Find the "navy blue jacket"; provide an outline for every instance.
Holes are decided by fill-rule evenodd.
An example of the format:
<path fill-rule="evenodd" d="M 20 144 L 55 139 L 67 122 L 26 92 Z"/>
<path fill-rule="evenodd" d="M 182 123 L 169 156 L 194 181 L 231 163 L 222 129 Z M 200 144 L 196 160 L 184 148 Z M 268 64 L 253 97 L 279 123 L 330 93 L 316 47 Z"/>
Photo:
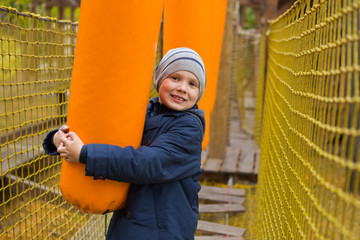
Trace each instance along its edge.
<path fill-rule="evenodd" d="M 198 179 L 201 173 L 201 159 L 202 143 L 205 125 L 204 114 L 202 110 L 197 109 L 196 105 L 191 109 L 181 112 L 173 111 L 160 104 L 157 97 L 150 100 L 147 111 L 142 141 L 142 146 L 136 149 L 132 147 L 122 147 L 104 144 L 89 144 L 81 150 L 81 161 L 86 163 L 86 175 L 92 176 L 96 179 L 110 179 L 118 181 L 131 183 L 126 208 L 115 212 L 110 223 L 106 239 L 149 239 L 153 240 L 186 239 L 193 239 L 199 215 L 198 206 L 198 193 L 200 186 Z M 44 148 L 50 148 L 49 140 L 44 140 Z"/>

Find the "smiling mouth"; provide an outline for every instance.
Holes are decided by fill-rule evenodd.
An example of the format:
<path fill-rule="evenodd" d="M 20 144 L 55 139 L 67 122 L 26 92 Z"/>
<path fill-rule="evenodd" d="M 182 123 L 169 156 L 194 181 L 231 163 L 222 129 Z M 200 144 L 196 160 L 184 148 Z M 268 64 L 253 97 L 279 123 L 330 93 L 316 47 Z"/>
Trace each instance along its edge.
<path fill-rule="evenodd" d="M 184 102 L 185 100 L 185 99 L 179 96 L 173 95 L 170 96 L 175 100 L 179 102 Z"/>

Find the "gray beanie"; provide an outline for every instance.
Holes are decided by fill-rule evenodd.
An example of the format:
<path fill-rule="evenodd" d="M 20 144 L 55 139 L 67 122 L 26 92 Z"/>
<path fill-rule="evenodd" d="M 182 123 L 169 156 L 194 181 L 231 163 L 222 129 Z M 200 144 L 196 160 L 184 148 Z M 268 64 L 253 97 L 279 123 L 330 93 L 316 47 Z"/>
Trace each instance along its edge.
<path fill-rule="evenodd" d="M 158 92 L 161 82 L 171 74 L 177 71 L 188 71 L 192 73 L 196 76 L 199 81 L 199 95 L 196 104 L 200 100 L 203 94 L 206 84 L 206 78 L 205 67 L 203 62 L 200 56 L 193 50 L 189 48 L 181 47 L 182 48 L 177 48 L 169 50 L 164 56 L 159 63 L 155 71 L 154 76 L 154 87 Z"/>

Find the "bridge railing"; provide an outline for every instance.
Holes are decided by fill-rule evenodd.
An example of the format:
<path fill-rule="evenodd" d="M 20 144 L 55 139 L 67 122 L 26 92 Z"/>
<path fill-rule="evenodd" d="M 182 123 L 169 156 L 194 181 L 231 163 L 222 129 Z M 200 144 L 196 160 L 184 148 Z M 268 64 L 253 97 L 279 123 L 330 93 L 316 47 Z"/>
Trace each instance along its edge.
<path fill-rule="evenodd" d="M 258 226 L 257 233 L 258 239 L 357 239 L 360 235 L 360 131 L 359 30 L 360 5 L 358 1 L 319 0 L 309 1 L 298 1 L 285 13 L 271 23 L 268 31 L 265 88 L 261 117 L 260 165 L 257 192 L 257 212 Z"/>
<path fill-rule="evenodd" d="M 66 203 L 61 196 L 58 184 L 60 175 L 61 163 L 59 157 L 49 157 L 44 154 L 41 144 L 44 137 L 48 131 L 65 123 L 77 30 L 77 24 L 26 13 L 20 13 L 13 9 L 5 7 L 0 7 L 0 131 L 1 139 L 0 148 L 1 152 L 0 169 L 0 239 L 85 239 L 104 238 L 105 222 L 103 216 L 91 215 L 85 215 Z"/>

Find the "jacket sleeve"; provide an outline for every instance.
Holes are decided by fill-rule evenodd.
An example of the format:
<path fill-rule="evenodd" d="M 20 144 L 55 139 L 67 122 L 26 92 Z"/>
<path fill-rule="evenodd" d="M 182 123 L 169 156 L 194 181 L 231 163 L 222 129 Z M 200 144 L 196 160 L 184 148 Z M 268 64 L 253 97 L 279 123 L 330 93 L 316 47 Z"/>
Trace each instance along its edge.
<path fill-rule="evenodd" d="M 160 135 L 148 146 L 142 146 L 137 149 L 129 146 L 124 148 L 118 146 L 103 144 L 87 144 L 87 154 L 86 175 L 90 176 L 94 176 L 94 179 L 110 179 L 123 182 L 128 182 L 138 184 L 145 184 L 160 183 L 174 181 L 199 173 L 200 171 L 202 143 L 202 126 L 195 120 L 193 116 L 188 116 L 181 118 L 181 121 L 175 121 L 171 128 L 166 132 Z"/>
<path fill-rule="evenodd" d="M 57 149 L 53 142 L 53 138 L 55 134 L 59 129 L 60 128 L 58 128 L 49 132 L 44 139 L 43 143 L 42 145 L 44 149 L 46 154 L 51 155 L 58 155 Z"/>

